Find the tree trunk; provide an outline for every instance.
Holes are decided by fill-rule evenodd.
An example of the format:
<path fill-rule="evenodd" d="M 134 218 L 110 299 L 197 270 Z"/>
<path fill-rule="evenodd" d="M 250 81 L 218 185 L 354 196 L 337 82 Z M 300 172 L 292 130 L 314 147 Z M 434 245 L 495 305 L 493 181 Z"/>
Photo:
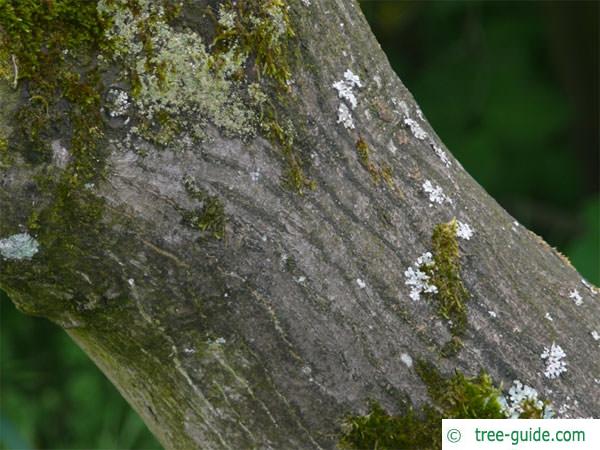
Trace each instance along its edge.
<path fill-rule="evenodd" d="M 276 0 L 259 3 L 247 0 L 217 8 L 214 1 L 186 2 L 180 10 L 164 12 L 142 0 L 135 2 L 100 2 L 100 16 L 114 19 L 103 23 L 102 36 L 112 47 L 100 46 L 77 56 L 75 69 L 65 63 L 57 70 L 56 100 L 35 99 L 41 82 L 16 48 L 8 47 L 7 81 L 0 91 L 5 149 L 2 157 L 0 201 L 1 287 L 22 312 L 46 317 L 63 327 L 113 382 L 167 449 L 271 448 L 276 449 L 335 448 L 345 416 L 365 414 L 372 399 L 394 414 L 400 399 L 409 398 L 416 406 L 429 402 L 427 391 L 412 362 L 426 360 L 446 375 L 456 368 L 471 376 L 483 368 L 506 387 L 516 378 L 535 388 L 564 414 L 574 417 L 597 415 L 600 402 L 600 349 L 591 332 L 600 329 L 600 299 L 573 267 L 544 241 L 518 224 L 470 177 L 444 147 L 388 63 L 355 1 L 321 0 L 290 1 L 288 10 Z M 415 261 L 428 251 L 440 265 L 433 231 L 455 219 L 446 229 L 458 234 L 460 274 L 466 292 L 457 309 L 444 308 L 444 291 L 404 272 L 426 270 Z M 98 101 L 82 102 L 87 91 L 62 84 L 64 70 L 76 71 L 83 81 L 98 73 Z M 555 342 L 564 350 L 568 370 L 553 378 L 541 354 Z M 38 131 L 20 113 L 43 102 L 47 121 Z M 270 45 L 262 42 L 258 22 L 269 27 Z M 43 151 L 32 148 L 36 137 L 47 144 Z M 93 132 L 98 131 L 93 145 L 81 145 Z M 81 123 L 98 113 L 98 124 Z"/>

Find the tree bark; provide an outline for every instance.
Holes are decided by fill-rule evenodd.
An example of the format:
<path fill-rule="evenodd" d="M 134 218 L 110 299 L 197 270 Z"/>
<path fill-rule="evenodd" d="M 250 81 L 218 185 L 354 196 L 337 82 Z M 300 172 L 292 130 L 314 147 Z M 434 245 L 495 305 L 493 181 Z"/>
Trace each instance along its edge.
<path fill-rule="evenodd" d="M 474 181 L 444 147 L 391 67 L 355 1 L 316 0 L 288 3 L 295 51 L 289 92 L 265 91 L 284 113 L 294 131 L 293 151 L 314 188 L 290 189 L 285 181 L 287 165 L 281 142 L 261 132 L 234 137 L 208 121 L 202 125 L 207 137 L 181 149 L 180 142 L 121 147 L 131 126 L 105 119 L 108 138 L 104 143 L 106 174 L 80 192 L 64 198 L 100 199 L 97 218 L 80 223 L 81 216 L 66 209 L 50 239 L 48 207 L 62 215 L 56 191 L 44 191 L 39 180 L 44 173 L 61 174 L 69 163 L 69 128 L 57 123 L 51 160 L 31 162 L 16 151 L 0 173 L 0 239 L 28 232 L 40 246 L 31 257 L 4 257 L 0 286 L 23 312 L 46 317 L 63 327 L 111 380 L 162 443 L 168 449 L 270 448 L 275 449 L 335 448 L 344 416 L 366 413 L 370 399 L 378 401 L 390 412 L 397 412 L 397 400 L 409 397 L 417 406 L 428 401 L 426 389 L 410 360 L 425 359 L 447 374 L 456 368 L 472 376 L 483 368 L 506 387 L 516 378 L 536 389 L 572 418 L 598 415 L 600 402 L 600 349 L 591 332 L 600 329 L 600 298 L 562 256 L 518 223 Z M 453 333 L 428 296 L 413 301 L 405 273 L 424 252 L 431 251 L 434 228 L 455 218 L 473 230 L 471 239 L 459 239 L 462 280 L 470 296 L 462 349 L 450 357 L 440 355 Z M 9 129 L 18 106 L 31 100 L 23 79 L 15 91 L 6 83 L 1 92 L 3 126 Z M 554 380 L 544 376 L 546 361 L 539 356 L 555 342 L 566 352 L 567 371 Z M 193 211 L 205 214 L 212 198 L 223 206 L 224 226 L 194 220 Z M 194 9 L 183 9 L 182 20 L 187 27 L 194 27 Z M 354 128 L 339 121 L 340 107 L 345 104 Z M 355 109 L 349 95 L 338 94 L 343 87 L 357 98 Z M 360 85 L 344 75 L 349 70 L 359 78 Z M 199 24 L 192 31 L 209 39 Z"/>

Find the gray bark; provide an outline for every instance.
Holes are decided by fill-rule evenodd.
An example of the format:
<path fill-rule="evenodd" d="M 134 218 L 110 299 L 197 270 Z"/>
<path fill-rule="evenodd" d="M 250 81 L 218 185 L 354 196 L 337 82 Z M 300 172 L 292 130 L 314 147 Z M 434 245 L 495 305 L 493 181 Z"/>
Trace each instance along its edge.
<path fill-rule="evenodd" d="M 597 415 L 600 402 L 600 350 L 590 333 L 600 329 L 600 299 L 571 266 L 538 237 L 520 225 L 475 182 L 445 148 L 418 110 L 417 104 L 390 67 L 355 1 L 312 0 L 310 7 L 295 2 L 290 12 L 300 50 L 293 74 L 294 121 L 297 125 L 296 149 L 308 163 L 307 175 L 317 186 L 301 195 L 281 183 L 285 168 L 278 145 L 259 135 L 246 139 L 225 137 L 209 124 L 209 138 L 192 149 L 154 148 L 143 154 L 107 143 L 108 176 L 93 187 L 93 194 L 105 200 L 98 233 L 87 235 L 74 226 L 79 251 L 59 269 L 45 266 L 43 244 L 31 259 L 3 259 L 0 286 L 23 312 L 44 316 L 62 326 L 98 365 L 141 416 L 166 449 L 270 448 L 275 449 L 335 448 L 344 416 L 366 413 L 369 400 L 377 400 L 390 412 L 397 411 L 398 400 L 407 396 L 417 405 L 427 401 L 426 389 L 406 357 L 427 359 L 446 374 L 457 368 L 472 376 L 483 368 L 506 387 L 518 378 L 576 418 Z M 431 235 L 435 225 L 456 218 L 475 230 L 470 240 L 460 239 L 462 278 L 471 296 L 464 347 L 455 357 L 440 357 L 440 347 L 450 338 L 447 323 L 440 319 L 431 300 L 412 301 L 404 273 L 424 251 L 431 251 Z M 34 176 L 61 161 L 33 165 L 18 157 L 0 172 L 1 238 L 24 231 L 33 206 L 52 200 L 33 187 Z M 226 220 L 224 239 L 200 235 L 182 221 L 181 211 L 199 206 L 181 182 L 186 175 L 223 203 Z M 363 87 L 354 89 L 358 104 L 352 112 L 354 130 L 337 123 L 340 99 L 332 85 L 349 69 L 360 77 Z M 564 349 L 569 370 L 554 380 L 544 376 L 545 362 L 539 355 L 554 342 Z M 360 137 L 370 146 L 370 163 L 379 168 L 389 165 L 393 183 L 377 182 L 358 156 L 356 144 Z M 428 180 L 448 197 L 439 204 L 430 200 L 422 185 Z M 435 151 L 436 145 L 449 156 L 448 167 Z M 579 306 L 568 296 L 575 290 L 583 299 Z M 124 137 L 125 129 L 115 129 L 112 137 Z M 11 94 L 1 91 L 5 105 Z"/>

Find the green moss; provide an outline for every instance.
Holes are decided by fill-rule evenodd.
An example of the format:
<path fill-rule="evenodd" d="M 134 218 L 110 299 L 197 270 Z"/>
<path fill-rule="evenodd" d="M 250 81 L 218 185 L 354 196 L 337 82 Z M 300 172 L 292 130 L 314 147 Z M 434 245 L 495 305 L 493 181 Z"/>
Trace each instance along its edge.
<path fill-rule="evenodd" d="M 452 377 L 445 377 L 431 365 L 422 361 L 418 361 L 415 367 L 418 374 L 427 387 L 428 393 L 433 403 L 441 413 L 442 417 L 447 418 L 467 419 L 472 418 L 489 419 L 506 417 L 500 404 L 499 400 L 501 393 L 499 389 L 495 387 L 491 378 L 485 371 L 481 371 L 477 377 L 467 377 L 457 369 Z"/>
<path fill-rule="evenodd" d="M 440 350 L 440 354 L 444 357 L 448 358 L 458 354 L 463 347 L 463 343 L 461 338 L 457 335 L 453 335 L 449 341 L 443 344 Z"/>
<path fill-rule="evenodd" d="M 11 158 L 10 156 L 7 137 L 0 131 L 0 168 L 3 168 L 9 166 L 11 162 Z"/>
<path fill-rule="evenodd" d="M 97 13 L 95 3 L 72 0 L 57 0 L 50 2 L 42 2 L 34 0 L 0 2 L 0 60 L 13 59 L 18 67 L 19 80 L 25 81 L 29 98 L 16 112 L 12 140 L 27 159 L 33 162 L 48 161 L 50 156 L 49 142 L 56 134 L 56 129 L 70 130 L 69 147 L 71 162 L 57 181 L 50 177 L 45 179 L 43 188 L 56 188 L 58 198 L 70 195 L 70 191 L 78 189 L 102 174 L 102 161 L 99 143 L 103 136 L 103 126 L 100 114 L 100 94 L 102 87 L 97 69 L 86 65 L 100 49 L 109 50 L 103 37 L 105 23 Z M 78 69 L 79 64 L 86 68 Z"/>
<path fill-rule="evenodd" d="M 344 425 L 344 434 L 340 440 L 339 447 L 346 449 L 357 449 L 361 450 L 372 449 L 385 450 L 389 449 L 418 450 L 425 450 L 437 448 L 441 448 L 441 440 L 440 445 L 436 445 L 441 438 L 433 435 L 438 428 L 441 434 L 441 420 L 438 412 L 427 406 L 419 412 L 415 411 L 412 407 L 408 407 L 403 415 L 391 416 L 377 402 L 371 404 L 369 413 L 364 416 L 352 417 L 347 419 Z"/>
<path fill-rule="evenodd" d="M 295 35 L 288 12 L 288 6 L 281 0 L 244 0 L 234 1 L 228 0 L 220 4 L 218 11 L 211 10 L 216 32 L 212 46 L 216 67 L 223 65 L 232 54 L 240 58 L 246 58 L 245 68 L 248 74 L 240 73 L 239 78 L 257 79 L 257 83 L 251 83 L 247 90 L 250 102 L 256 105 L 262 130 L 270 141 L 280 147 L 285 164 L 283 178 L 284 185 L 300 194 L 316 188 L 316 183 L 306 175 L 307 161 L 303 160 L 295 143 L 297 131 L 291 121 L 286 119 L 285 108 L 290 95 L 291 69 L 294 60 L 293 51 L 293 39 Z M 274 101 L 269 101 L 269 97 L 264 94 L 264 90 L 270 90 L 279 104 Z"/>
<path fill-rule="evenodd" d="M 360 163 L 367 169 L 373 178 L 374 183 L 379 183 L 379 176 L 375 167 L 370 160 L 370 154 L 369 147 L 365 140 L 360 136 L 356 143 L 356 148 Z"/>
<path fill-rule="evenodd" d="M 0 168 L 9 167 L 12 161 L 12 156 L 10 151 L 9 140 L 13 127 L 12 118 L 18 106 L 18 100 L 19 96 L 17 91 L 12 89 L 10 84 L 4 80 L 4 78 L 8 79 L 10 75 L 3 76 L 1 66 L 0 64 Z"/>
<path fill-rule="evenodd" d="M 391 167 L 385 163 L 380 166 L 372 162 L 370 156 L 370 149 L 366 141 L 360 136 L 356 143 L 356 148 L 359 160 L 361 164 L 370 174 L 374 184 L 377 185 L 383 180 L 391 191 L 397 191 L 397 188 L 393 180 Z"/>
<path fill-rule="evenodd" d="M 456 235 L 458 222 L 454 219 L 447 223 L 438 224 L 434 229 L 432 237 L 432 250 L 434 264 L 419 268 L 428 275 L 432 284 L 437 288 L 437 293 L 431 295 L 432 300 L 436 301 L 439 315 L 450 322 L 450 330 L 452 334 L 452 339 L 444 345 L 441 351 L 442 355 L 448 357 L 456 354 L 462 347 L 462 342 L 460 338 L 464 335 L 468 322 L 466 303 L 470 296 L 462 281 L 460 270 L 460 257 L 458 241 Z"/>
<path fill-rule="evenodd" d="M 217 196 L 211 196 L 197 186 L 194 180 L 187 177 L 184 181 L 184 186 L 190 196 L 202 203 L 201 207 L 195 209 L 190 211 L 186 210 L 181 211 L 183 223 L 200 231 L 203 236 L 210 236 L 216 239 L 223 239 L 225 232 L 226 218 L 223 205 Z"/>
<path fill-rule="evenodd" d="M 542 402 L 542 406 L 536 403 L 536 401 L 532 399 L 528 399 L 520 403 L 522 411 L 519 416 L 519 418 L 528 419 L 544 419 L 549 410 L 551 410 L 550 403 L 549 401 Z"/>
<path fill-rule="evenodd" d="M 302 195 L 306 189 L 312 190 L 316 189 L 316 182 L 310 179 L 305 175 L 304 164 L 299 155 L 294 148 L 294 136 L 293 125 L 289 124 L 287 128 L 282 127 L 274 117 L 274 113 L 270 112 L 268 117 L 263 123 L 263 127 L 271 141 L 279 145 L 285 160 L 285 168 L 283 176 L 284 185 Z"/>
<path fill-rule="evenodd" d="M 41 1 L 33 0 L 14 0 L 0 2 L 0 59 L 4 68 L 1 72 L 12 83 L 14 74 L 18 72 L 18 81 L 26 80 L 29 99 L 16 113 L 14 142 L 19 143 L 18 147 L 31 162 L 49 160 L 49 141 L 57 125 L 70 122 L 78 112 L 69 107 L 75 105 L 86 114 L 98 106 L 97 95 L 92 98 L 88 95 L 77 97 L 67 95 L 82 86 L 75 76 L 79 75 L 74 66 L 104 46 L 103 31 L 105 23 L 97 14 L 95 3 L 70 0 Z M 75 134 L 75 146 L 82 133 L 95 125 L 97 114 L 88 119 Z M 66 107 L 59 101 L 66 97 L 71 103 Z M 8 61 L 12 61 L 13 71 L 7 71 Z"/>
<path fill-rule="evenodd" d="M 436 268 L 432 275 L 432 283 L 438 288 L 439 312 L 441 316 L 453 322 L 452 328 L 457 332 L 463 332 L 467 322 L 466 308 L 465 303 L 469 298 L 469 294 L 462 282 L 460 271 L 460 257 L 457 236 L 457 223 L 454 219 L 448 223 L 439 224 L 435 227 L 432 238 L 433 256 Z"/>
<path fill-rule="evenodd" d="M 216 35 L 213 44 L 216 55 L 225 55 L 232 52 L 240 56 L 252 55 L 254 60 L 252 66 L 256 75 L 259 79 L 265 76 L 274 81 L 281 90 L 288 91 L 291 74 L 290 64 L 291 58 L 291 46 L 290 41 L 295 35 L 289 17 L 287 5 L 281 0 L 266 0 L 262 1 L 250 0 L 226 1 L 220 4 L 216 16 L 213 12 L 213 17 L 218 16 L 215 21 L 216 29 Z M 218 59 L 214 64 L 221 64 Z"/>
<path fill-rule="evenodd" d="M 410 405 L 400 405 L 401 415 L 389 415 L 378 403 L 373 403 L 369 413 L 365 416 L 349 417 L 344 424 L 344 433 L 340 440 L 340 447 L 351 449 L 376 449 L 380 450 L 393 449 L 420 450 L 441 449 L 441 430 L 443 418 L 467 419 L 471 418 L 490 419 L 504 419 L 506 416 L 499 401 L 500 390 L 495 387 L 490 376 L 482 370 L 477 377 L 468 377 L 459 371 L 450 377 L 443 377 L 433 366 L 419 360 L 416 365 L 417 372 L 427 387 L 432 404 L 424 405 L 418 412 Z"/>
<path fill-rule="evenodd" d="M 97 297 L 107 286 L 102 280 L 86 281 L 78 274 L 102 272 L 98 261 L 91 257 L 102 233 L 104 214 L 104 202 L 85 187 L 103 179 L 105 162 L 104 126 L 100 111 L 103 85 L 96 61 L 99 51 L 110 55 L 111 47 L 103 35 L 108 21 L 98 15 L 95 2 L 82 2 L 75 0 L 13 0 L 0 2 L 0 74 L 12 84 L 18 71 L 16 89 L 27 94 L 15 111 L 7 144 L 10 153 L 18 152 L 31 164 L 47 163 L 37 168 L 33 181 L 41 199 L 29 212 L 28 227 L 40 244 L 40 250 L 25 269 L 17 264 L 3 265 L 3 279 L 8 287 L 39 301 L 32 312 L 52 317 L 77 309 L 77 299 Z M 59 137 L 67 149 L 70 158 L 65 168 L 51 165 L 52 152 L 49 143 Z"/>

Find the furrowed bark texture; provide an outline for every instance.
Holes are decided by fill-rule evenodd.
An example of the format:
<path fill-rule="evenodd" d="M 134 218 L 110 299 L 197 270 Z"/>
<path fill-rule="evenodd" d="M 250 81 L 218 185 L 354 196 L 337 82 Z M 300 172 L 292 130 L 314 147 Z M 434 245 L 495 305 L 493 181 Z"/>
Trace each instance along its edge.
<path fill-rule="evenodd" d="M 573 417 L 597 415 L 600 402 L 600 350 L 590 331 L 600 330 L 600 299 L 571 266 L 538 237 L 516 223 L 463 169 L 446 150 L 450 164 L 446 165 L 434 148 L 443 146 L 392 69 L 354 0 L 313 0 L 309 6 L 293 1 L 289 12 L 298 48 L 287 104 L 297 133 L 293 148 L 304 160 L 305 174 L 317 187 L 299 194 L 284 184 L 285 164 L 279 144 L 260 135 L 243 139 L 223 137 L 215 127 L 206 126 L 210 138 L 184 149 L 150 147 L 144 153 L 106 143 L 107 176 L 91 189 L 104 202 L 98 224 L 62 228 L 57 240 L 76 237 L 73 251 L 57 266 L 46 257 L 43 243 L 32 259 L 3 260 L 0 286 L 23 312 L 44 316 L 62 326 L 113 382 L 168 449 L 270 448 L 275 449 L 335 448 L 344 416 L 366 413 L 369 400 L 377 400 L 391 413 L 406 396 L 418 405 L 428 400 L 425 386 L 402 354 L 429 361 L 446 374 L 457 368 L 472 376 L 483 368 L 506 387 L 516 378 L 535 388 L 558 407 L 565 404 Z M 464 347 L 455 357 L 440 357 L 440 347 L 451 338 L 447 322 L 439 317 L 434 300 L 411 301 L 403 272 L 431 247 L 433 227 L 455 218 L 475 230 L 470 240 L 460 239 L 461 275 L 470 296 Z M 54 199 L 35 185 L 39 173 L 62 170 L 55 162 L 31 163 L 18 156 L 0 172 L 1 238 L 25 231 L 33 209 Z M 199 205 L 184 187 L 184 176 L 222 203 L 226 222 L 223 240 L 185 225 L 181 212 Z M 340 99 L 332 85 L 349 69 L 361 79 L 362 87 L 355 86 L 354 130 L 337 123 Z M 539 355 L 555 341 L 565 350 L 568 370 L 555 380 L 544 376 L 545 363 Z M 7 87 L 1 90 L 4 122 L 14 111 L 13 103 L 28 101 L 21 85 L 19 96 Z M 436 204 L 422 186 L 428 180 L 448 197 Z M 126 127 L 110 130 L 112 139 L 125 139 Z M 568 297 L 574 289 L 583 297 L 581 306 Z M 361 153 L 358 142 L 368 145 L 368 154 Z"/>

